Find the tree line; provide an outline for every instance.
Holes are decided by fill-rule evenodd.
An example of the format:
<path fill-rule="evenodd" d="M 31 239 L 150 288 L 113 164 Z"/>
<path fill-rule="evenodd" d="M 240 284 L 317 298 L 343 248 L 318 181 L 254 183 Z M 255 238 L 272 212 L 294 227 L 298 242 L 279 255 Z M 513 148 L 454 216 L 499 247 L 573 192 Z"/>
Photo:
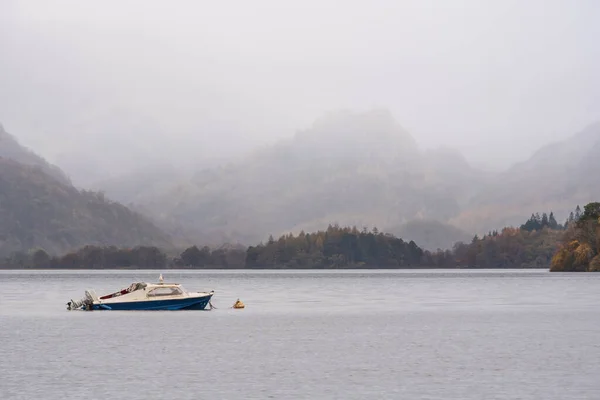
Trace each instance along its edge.
<path fill-rule="evenodd" d="M 114 246 L 94 246 L 90 245 L 61 256 L 51 256 L 42 249 L 34 249 L 28 252 L 17 252 L 6 258 L 0 264 L 0 268 L 33 269 L 55 268 L 74 269 L 134 269 L 138 268 L 151 269 L 178 268 L 243 268 L 245 257 L 245 251 L 238 249 L 218 249 L 212 250 L 206 247 L 200 249 L 196 246 L 192 246 L 176 256 L 172 256 L 155 246 L 139 246 L 131 248 L 118 248 Z"/>
<path fill-rule="evenodd" d="M 276 239 L 270 236 L 267 242 L 246 248 L 238 247 L 223 247 L 215 249 L 194 246 L 168 254 L 157 247 L 141 246 L 130 248 L 118 248 L 114 246 L 87 246 L 61 256 L 52 256 L 42 249 L 15 253 L 0 263 L 2 268 L 48 268 L 89 269 L 141 268 L 252 269 L 304 269 L 373 268 L 547 268 L 552 263 L 554 271 L 564 264 L 564 270 L 587 267 L 597 255 L 600 248 L 597 217 L 593 219 L 600 207 L 591 203 L 581 212 L 579 206 L 563 225 L 556 223 L 553 213 L 535 214 L 518 228 L 510 227 L 488 233 L 482 237 L 475 236 L 470 243 L 456 243 L 452 249 L 433 251 L 423 250 L 413 241 L 406 241 L 393 235 L 380 232 L 376 227 L 371 230 L 331 225 L 325 230 L 312 233 L 286 234 Z M 572 260 L 567 255 L 573 253 L 573 261 L 557 261 L 557 251 L 566 260 Z M 564 244 L 565 237 L 569 237 L 569 242 Z"/>
<path fill-rule="evenodd" d="M 425 266 L 428 254 L 412 241 L 406 242 L 392 235 L 381 233 L 375 228 L 371 231 L 364 230 L 360 231 L 356 228 L 334 226 L 330 225 L 326 230 L 307 234 L 303 232 L 296 236 L 292 234 L 284 235 L 275 241 L 271 235 L 267 243 L 249 247 L 246 253 L 246 268 L 299 268 L 303 269 L 326 268 L 413 268 Z"/>
<path fill-rule="evenodd" d="M 569 215 L 563 224 L 558 223 L 552 211 L 548 214 L 544 212 L 541 216 L 537 213 L 532 214 L 530 218 L 525 223 L 520 226 L 520 230 L 533 231 L 538 231 L 547 228 L 554 230 L 563 230 L 567 229 L 569 225 L 574 223 L 581 218 L 582 214 L 580 206 L 578 204 L 574 211 L 571 211 Z"/>
<path fill-rule="evenodd" d="M 291 234 L 282 236 L 277 241 L 270 237 L 267 243 L 245 248 L 225 248 L 211 249 L 207 247 L 192 246 L 175 255 L 168 255 L 159 248 L 150 246 L 142 246 L 131 248 L 118 248 L 114 246 L 86 246 L 76 251 L 60 256 L 51 256 L 42 249 L 35 249 L 28 252 L 18 252 L 5 259 L 0 265 L 5 268 L 57 268 L 80 269 L 145 268 L 251 269 L 268 268 L 276 269 L 285 268 L 413 268 L 426 266 L 438 259 L 412 242 L 406 242 L 391 235 L 381 233 L 376 230 L 359 232 L 356 228 L 343 228 L 331 225 L 327 230 L 309 234 L 301 233 L 297 236 Z"/>

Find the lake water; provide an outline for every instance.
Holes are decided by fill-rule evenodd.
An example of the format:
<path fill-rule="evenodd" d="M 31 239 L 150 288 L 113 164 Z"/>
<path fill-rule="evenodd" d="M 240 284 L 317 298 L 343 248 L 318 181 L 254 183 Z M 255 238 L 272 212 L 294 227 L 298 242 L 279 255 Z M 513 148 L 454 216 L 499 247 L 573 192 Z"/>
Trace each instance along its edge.
<path fill-rule="evenodd" d="M 560 274 L 543 271 L 425 271 L 234 271 L 162 271 L 166 281 L 179 281 L 189 290 L 215 290 L 213 311 L 152 312 L 66 311 L 66 301 L 81 298 L 88 287 L 100 294 L 124 287 L 135 281 L 157 281 L 160 271 L 0 271 L 0 399 L 46 400 L 83 399 L 263 399 L 270 398 L 355 399 L 573 399 L 600 399 L 600 274 Z M 244 310 L 228 309 L 238 297 L 247 304 Z"/>

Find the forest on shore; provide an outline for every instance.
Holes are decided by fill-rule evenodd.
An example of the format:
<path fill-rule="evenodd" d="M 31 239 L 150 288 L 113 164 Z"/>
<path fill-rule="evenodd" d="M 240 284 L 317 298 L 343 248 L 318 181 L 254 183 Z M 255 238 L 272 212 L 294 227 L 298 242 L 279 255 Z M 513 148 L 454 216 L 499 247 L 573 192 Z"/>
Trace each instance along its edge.
<path fill-rule="evenodd" d="M 574 271 L 583 272 L 587 271 L 592 272 L 600 272 L 600 202 L 588 203 L 584 208 L 584 211 L 574 223 L 569 225 L 562 238 L 558 250 L 552 258 L 551 271 L 560 272 L 570 272 Z"/>
<path fill-rule="evenodd" d="M 326 230 L 310 233 L 288 234 L 275 239 L 271 235 L 267 242 L 246 248 L 240 247 L 227 247 L 215 248 L 192 246 L 183 250 L 168 253 L 156 246 L 140 246 L 129 248 L 120 248 L 113 246 L 85 246 L 76 251 L 59 256 L 52 256 L 42 249 L 33 249 L 28 252 L 17 252 L 6 258 L 0 264 L 2 268 L 21 269 L 31 268 L 98 269 L 156 269 L 173 268 L 218 269 L 273 269 L 426 268 L 547 268 L 552 265 L 552 271 L 591 270 L 600 270 L 600 230 L 599 226 L 600 203 L 589 203 L 583 213 L 578 206 L 564 224 L 559 224 L 552 213 L 535 214 L 518 228 L 508 226 L 500 231 L 490 232 L 482 237 L 475 236 L 470 243 L 459 242 L 450 250 L 427 251 L 421 248 L 413 241 L 407 242 L 392 235 L 381 232 L 376 228 L 371 229 L 330 225 Z"/>

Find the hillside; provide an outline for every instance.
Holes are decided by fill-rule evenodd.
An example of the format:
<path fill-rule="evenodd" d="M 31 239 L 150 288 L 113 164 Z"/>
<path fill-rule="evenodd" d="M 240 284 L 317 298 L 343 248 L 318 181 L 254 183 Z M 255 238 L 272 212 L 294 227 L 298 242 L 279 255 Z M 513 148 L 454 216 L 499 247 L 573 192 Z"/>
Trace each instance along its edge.
<path fill-rule="evenodd" d="M 541 209 L 552 209 L 562 223 L 575 204 L 586 204 L 600 196 L 600 158 L 600 123 L 594 123 L 566 140 L 544 146 L 524 162 L 516 164 L 506 171 L 488 182 L 482 190 L 467 203 L 460 215 L 451 219 L 452 223 L 466 230 L 482 232 L 502 226 L 515 225 L 531 214 L 532 210 Z"/>
<path fill-rule="evenodd" d="M 247 244 L 263 241 L 271 234 L 277 236 L 291 232 L 315 231 L 334 223 L 346 226 L 377 228 L 416 242 L 427 249 L 450 248 L 458 241 L 468 241 L 476 233 L 480 235 L 505 226 L 517 226 L 536 209 L 553 210 L 559 222 L 563 222 L 574 204 L 585 204 L 600 195 L 600 181 L 597 174 L 588 173 L 600 169 L 600 124 L 591 125 L 567 140 L 542 147 L 529 159 L 499 174 L 485 173 L 471 166 L 460 153 L 449 148 L 420 150 L 412 136 L 384 109 L 361 113 L 342 111 L 326 114 L 291 138 L 260 149 L 229 164 L 197 170 L 161 164 L 143 165 L 90 185 L 144 215 L 170 234 L 178 245 L 206 244 L 216 246 L 226 242 Z M 206 161 L 199 157 L 194 162 L 199 165 Z"/>
<path fill-rule="evenodd" d="M 416 219 L 447 220 L 459 214 L 484 178 L 483 174 L 471 168 L 461 155 L 450 150 L 420 151 L 411 135 L 402 128 L 386 110 L 375 110 L 367 113 L 335 112 L 319 118 L 310 128 L 299 132 L 291 139 L 257 151 L 242 160 L 222 167 L 202 170 L 187 180 L 173 179 L 170 190 L 141 191 L 122 196 L 130 185 L 124 180 L 106 193 L 127 204 L 131 203 L 162 226 L 185 235 L 194 241 L 204 243 L 207 238 L 248 243 L 265 240 L 269 234 L 278 235 L 288 232 L 315 231 L 331 223 L 386 230 Z M 155 179 L 147 177 L 142 186 L 165 188 L 158 173 Z M 465 235 L 460 234 L 445 241 L 461 240 Z"/>
<path fill-rule="evenodd" d="M 0 123 L 0 157 L 3 158 L 13 160 L 25 165 L 36 166 L 40 167 L 44 172 L 64 184 L 70 184 L 69 180 L 63 171 L 48 162 L 30 150 L 19 144 L 15 137 L 5 131 L 2 125 Z"/>
<path fill-rule="evenodd" d="M 144 218 L 121 205 L 107 200 L 102 194 L 79 191 L 72 186 L 60 181 L 49 175 L 40 166 L 28 166 L 0 157 L 0 246 L 0 255 L 6 255 L 16 251 L 21 251 L 39 247 L 50 253 L 61 253 L 87 244 L 128 246 L 145 245 L 170 246 L 170 238 L 158 228 Z"/>

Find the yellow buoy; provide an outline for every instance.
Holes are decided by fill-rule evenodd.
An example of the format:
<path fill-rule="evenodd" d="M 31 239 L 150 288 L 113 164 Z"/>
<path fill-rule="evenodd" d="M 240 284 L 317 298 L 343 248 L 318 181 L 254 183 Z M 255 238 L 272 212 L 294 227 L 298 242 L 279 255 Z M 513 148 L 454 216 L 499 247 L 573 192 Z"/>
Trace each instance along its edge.
<path fill-rule="evenodd" d="M 233 308 L 237 309 L 241 309 L 245 308 L 245 306 L 243 302 L 241 302 L 238 298 L 237 301 L 234 303 Z"/>

